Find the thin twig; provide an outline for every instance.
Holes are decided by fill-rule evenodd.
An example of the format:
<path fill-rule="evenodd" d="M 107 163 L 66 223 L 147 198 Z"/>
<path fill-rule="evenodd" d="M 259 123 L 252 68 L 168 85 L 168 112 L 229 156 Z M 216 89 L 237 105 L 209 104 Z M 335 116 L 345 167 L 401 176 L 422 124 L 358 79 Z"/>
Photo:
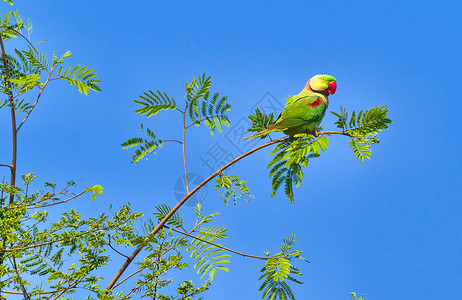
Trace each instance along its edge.
<path fill-rule="evenodd" d="M 349 137 L 353 137 L 364 138 L 364 136 L 363 135 L 359 135 L 351 134 L 346 131 L 324 131 L 322 132 L 318 132 L 318 135 L 333 135 L 331 134 L 344 135 Z"/>
<path fill-rule="evenodd" d="M 186 102 L 185 111 L 184 109 L 183 116 L 183 133 L 182 148 L 184 167 L 185 179 L 186 191 L 187 195 L 189 192 L 189 188 L 187 172 L 186 159 L 185 149 L 185 145 L 186 129 L 187 129 L 185 124 L 186 120 L 186 113 L 188 106 L 188 102 Z"/>
<path fill-rule="evenodd" d="M 129 258 L 127 257 L 129 256 L 125 255 L 117 250 L 110 244 L 110 239 L 108 243 L 108 244 L 110 248 L 116 252 L 120 255 L 126 257 L 124 258 Z"/>
<path fill-rule="evenodd" d="M 159 141 L 164 142 L 175 142 L 181 144 L 182 144 L 182 142 L 178 140 L 173 140 L 169 139 L 163 140 L 165 139 Z"/>
<path fill-rule="evenodd" d="M 50 77 L 52 72 L 53 72 L 53 69 L 52 69 L 49 74 L 47 79 L 43 86 L 40 89 L 39 87 L 40 91 L 34 103 L 26 115 L 21 123 L 17 129 L 18 132 L 20 129 L 26 121 L 34 109 L 36 105 L 37 105 L 43 91 L 47 85 L 50 81 Z"/>
<path fill-rule="evenodd" d="M 181 231 L 171 227 L 164 225 L 164 228 L 171 229 L 171 230 L 176 232 L 187 236 L 201 241 L 217 247 L 236 254 L 246 257 L 256 258 L 258 259 L 267 260 L 275 257 L 265 257 L 252 255 L 239 252 L 223 246 L 209 241 L 203 239 L 196 236 L 190 234 L 186 232 Z"/>
<path fill-rule="evenodd" d="M 29 39 L 25 37 L 22 33 L 16 30 L 11 28 L 11 27 L 4 25 L 0 25 L 0 27 L 7 28 L 8 28 L 8 29 L 13 31 L 19 35 L 28 42 L 31 47 L 37 52 L 39 51 L 35 48 L 35 47 L 29 40 Z"/>
<path fill-rule="evenodd" d="M 141 268 L 126 277 L 117 284 L 114 286 L 110 288 L 113 289 L 114 289 L 121 284 L 130 278 L 143 270 L 143 268 Z M 153 263 L 157 262 L 159 258 L 172 249 L 178 245 L 178 243 L 175 243 L 177 244 L 171 246 L 164 251 L 154 260 L 151 262 Z"/>
<path fill-rule="evenodd" d="M 13 266 L 14 269 L 17 275 L 18 279 L 20 283 L 20 287 L 21 287 L 24 298 L 29 300 L 30 298 L 29 294 L 28 294 L 22 281 L 20 277 L 20 276 L 16 262 L 16 260 L 14 256 L 12 256 Z"/>
<path fill-rule="evenodd" d="M 35 205 L 28 206 L 25 208 L 29 209 L 34 208 L 42 208 L 56 205 L 60 204 L 65 203 L 78 197 L 87 192 L 85 191 L 82 192 L 67 199 L 60 201 L 48 204 L 40 205 L 41 206 Z"/>

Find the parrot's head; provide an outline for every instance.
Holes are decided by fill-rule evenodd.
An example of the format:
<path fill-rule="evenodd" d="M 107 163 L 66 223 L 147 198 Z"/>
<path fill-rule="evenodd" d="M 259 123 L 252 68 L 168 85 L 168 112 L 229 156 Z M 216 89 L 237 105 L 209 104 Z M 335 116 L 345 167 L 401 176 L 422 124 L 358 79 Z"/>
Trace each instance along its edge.
<path fill-rule="evenodd" d="M 331 95 L 335 93 L 337 87 L 336 80 L 335 78 L 329 75 L 315 75 L 308 81 L 306 85 L 306 89 L 327 95 Z"/>

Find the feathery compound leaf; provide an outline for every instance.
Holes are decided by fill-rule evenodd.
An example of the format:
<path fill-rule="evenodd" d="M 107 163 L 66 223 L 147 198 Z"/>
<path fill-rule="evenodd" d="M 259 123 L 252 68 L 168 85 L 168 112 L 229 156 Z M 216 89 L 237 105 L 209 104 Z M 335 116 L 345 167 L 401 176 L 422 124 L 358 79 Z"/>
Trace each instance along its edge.
<path fill-rule="evenodd" d="M 371 151 L 371 144 L 377 143 L 380 141 L 377 137 L 378 133 L 383 130 L 388 129 L 388 125 L 393 122 L 388 118 L 387 119 L 388 110 L 386 106 L 377 106 L 364 111 L 361 110 L 358 114 L 354 111 L 352 112 L 350 120 L 348 121 L 346 110 L 341 107 L 341 113 L 331 112 L 340 119 L 335 122 L 346 134 L 350 135 L 351 139 L 348 143 L 356 157 L 362 161 L 365 159 L 370 159 Z"/>
<path fill-rule="evenodd" d="M 133 147 L 139 147 L 135 151 L 135 153 L 132 158 L 133 158 L 132 163 L 137 164 L 140 160 L 144 158 L 148 159 L 150 154 L 156 154 L 155 150 L 159 147 L 162 147 L 163 143 L 162 140 L 157 140 L 155 135 L 152 130 L 147 127 L 145 131 L 142 123 L 140 129 L 149 137 L 145 139 L 141 137 L 137 137 L 131 138 L 121 144 L 123 149 L 129 149 Z"/>
<path fill-rule="evenodd" d="M 28 46 L 29 51 L 22 51 L 25 57 L 29 60 L 30 64 L 36 68 L 41 72 L 47 70 L 49 66 L 45 54 L 35 49 L 30 46 Z"/>
<path fill-rule="evenodd" d="M 17 10 L 15 9 L 16 10 L 11 10 L 7 11 L 4 19 L 2 21 L 0 17 L 0 25 L 4 25 L 0 29 L 0 33 L 2 37 L 2 39 L 7 40 L 9 40 L 18 36 L 18 32 L 19 32 L 24 28 L 24 24 Z M 5 0 L 9 2 L 8 3 L 12 4 L 12 0 Z M 11 22 L 14 20 L 14 23 Z"/>
<path fill-rule="evenodd" d="M 220 97 L 219 93 L 210 94 L 211 77 L 206 77 L 204 73 L 202 76 L 194 77 L 191 83 L 186 82 L 186 94 L 188 114 L 194 125 L 199 126 L 202 122 L 208 127 L 213 137 L 216 131 L 222 132 L 224 126 L 229 126 L 230 122 L 227 113 L 232 107 L 227 102 L 227 97 Z"/>
<path fill-rule="evenodd" d="M 145 92 L 138 97 L 142 100 L 135 100 L 135 103 L 140 104 L 142 107 L 136 110 L 137 113 L 144 114 L 148 117 L 152 116 L 163 110 L 168 110 L 176 108 L 176 104 L 174 98 L 167 96 L 167 94 L 159 91 L 155 92 L 150 90 L 147 92 Z"/>
<path fill-rule="evenodd" d="M 13 82 L 13 88 L 17 90 L 18 90 L 19 93 L 23 93 L 29 90 L 31 90 L 38 86 L 43 84 L 40 81 L 40 76 L 37 74 L 28 74 L 26 75 L 18 76 L 15 78 L 10 78 L 9 80 L 12 84 Z"/>
<path fill-rule="evenodd" d="M 154 208 L 158 211 L 153 213 L 159 221 L 159 222 L 163 219 L 164 219 L 167 214 L 171 211 L 170 207 L 164 204 L 162 205 L 157 206 Z M 183 226 L 183 219 L 180 215 L 179 212 L 175 212 L 167 221 L 167 224 L 170 225 L 174 226 L 178 228 Z"/>
<path fill-rule="evenodd" d="M 315 139 L 312 135 L 302 134 L 295 139 L 283 141 L 275 146 L 274 150 L 269 154 L 273 156 L 267 167 L 270 169 L 269 176 L 272 180 L 272 188 L 271 197 L 273 197 L 284 182 L 284 190 L 286 195 L 292 204 L 294 201 L 294 193 L 293 186 L 298 187 L 302 185 L 302 179 L 304 175 L 302 167 L 306 167 L 308 165 L 309 159 L 320 155 L 320 151 L 326 150 L 328 143 L 328 138 L 324 136 Z"/>
<path fill-rule="evenodd" d="M 231 198 L 236 206 L 237 204 L 237 200 L 241 198 L 247 201 L 250 200 L 245 198 L 255 198 L 250 193 L 249 189 L 245 186 L 245 181 L 239 180 L 238 176 L 234 175 L 226 176 L 222 175 L 215 179 L 216 183 L 215 191 L 224 188 L 224 192 L 220 193 L 220 197 L 224 197 L 224 202 L 227 206 Z"/>
<path fill-rule="evenodd" d="M 259 108 L 255 108 L 255 115 L 250 115 L 248 116 L 251 121 L 251 127 L 248 128 L 248 131 L 253 132 L 259 132 L 268 126 L 274 123 L 274 117 L 273 113 L 266 115 L 261 112 Z M 264 135 L 259 138 L 264 138 L 268 135 Z"/>
<path fill-rule="evenodd" d="M 190 256 L 196 260 L 196 264 L 194 266 L 201 278 L 208 274 L 211 281 L 214 279 L 217 270 L 221 270 L 227 272 L 229 271 L 225 264 L 229 263 L 228 258 L 231 256 L 224 252 L 225 250 L 214 245 L 204 242 L 205 241 L 212 242 L 218 239 L 221 239 L 226 237 L 225 233 L 228 229 L 210 226 L 208 227 L 200 227 L 198 236 L 196 236 L 202 240 L 196 239 L 192 240 L 187 250 L 191 252 Z"/>
<path fill-rule="evenodd" d="M 189 108 L 188 112 L 192 122 L 197 121 L 200 117 L 200 111 L 198 101 L 206 95 L 207 95 L 211 84 L 211 78 L 210 76 L 206 78 L 204 73 L 202 76 L 194 77 L 191 83 L 186 82 L 186 93 L 185 97 L 187 100 L 187 104 Z"/>
<path fill-rule="evenodd" d="M 97 92 L 101 91 L 100 87 L 97 84 L 101 82 L 96 78 L 97 74 L 94 71 L 94 69 L 90 69 L 86 66 L 77 65 L 73 69 L 69 66 L 64 70 L 61 66 L 58 71 L 58 78 L 66 79 L 70 85 L 76 85 L 77 89 L 82 93 L 88 96 L 90 89 Z"/>
<path fill-rule="evenodd" d="M 367 139 L 357 138 L 352 138 L 348 143 L 352 150 L 355 156 L 362 161 L 364 161 L 364 159 L 370 159 L 371 151 L 371 147 L 369 142 Z"/>
<path fill-rule="evenodd" d="M 296 250 L 291 250 L 292 245 L 299 240 L 292 234 L 283 240 L 283 242 L 280 247 L 281 251 L 266 261 L 265 265 L 261 270 L 261 275 L 259 279 L 264 281 L 258 290 L 263 291 L 262 299 L 278 299 L 282 300 L 289 299 L 295 300 L 295 297 L 287 281 L 296 282 L 294 283 L 303 284 L 292 276 L 294 275 L 302 275 L 299 269 L 292 265 L 291 261 L 296 258 L 307 261 L 299 255 L 303 252 Z"/>

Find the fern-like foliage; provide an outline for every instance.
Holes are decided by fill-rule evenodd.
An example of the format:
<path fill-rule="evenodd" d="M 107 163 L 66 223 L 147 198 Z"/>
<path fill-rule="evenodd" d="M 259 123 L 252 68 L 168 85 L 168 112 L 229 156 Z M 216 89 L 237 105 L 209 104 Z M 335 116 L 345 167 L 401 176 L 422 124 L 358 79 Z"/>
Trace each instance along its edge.
<path fill-rule="evenodd" d="M 353 111 L 350 118 L 348 118 L 348 113 L 344 108 L 340 107 L 340 113 L 332 112 L 339 119 L 334 123 L 352 138 L 348 143 L 356 157 L 362 161 L 365 159 L 370 159 L 371 151 L 371 145 L 380 141 L 377 137 L 379 132 L 388 128 L 388 126 L 393 121 L 387 118 L 388 110 L 387 106 L 377 106 L 367 110 L 357 113 Z"/>
<path fill-rule="evenodd" d="M 28 53 L 25 51 L 20 51 L 16 49 L 15 52 L 16 56 L 6 55 L 7 63 L 8 68 L 10 77 L 8 82 L 12 84 L 12 89 L 20 94 L 22 94 L 30 90 L 32 90 L 36 87 L 42 85 L 40 78 L 41 70 L 33 65 L 32 63 L 24 53 Z M 8 95 L 12 92 L 9 88 L 9 86 L 6 81 L 0 83 L 0 92 Z M 3 62 L 0 66 L 0 75 L 2 78 L 6 78 L 6 73 L 5 68 Z"/>
<path fill-rule="evenodd" d="M 147 127 L 145 131 L 143 124 L 141 124 L 140 128 L 147 136 L 147 138 L 137 137 L 131 138 L 121 144 L 123 149 L 129 149 L 133 147 L 139 147 L 135 151 L 132 162 L 133 163 L 137 164 L 140 160 L 144 158 L 148 159 L 149 155 L 153 153 L 155 154 L 155 150 L 159 147 L 162 147 L 163 141 L 156 139 L 156 135 Z"/>
<path fill-rule="evenodd" d="M 39 72 L 48 70 L 49 68 L 49 64 L 48 60 L 45 55 L 45 54 L 30 46 L 28 46 L 28 51 L 22 51 L 32 66 L 36 68 Z"/>
<path fill-rule="evenodd" d="M 0 14 L 0 24 L 4 26 L 0 28 L 0 33 L 3 40 L 9 40 L 18 36 L 18 32 L 22 32 L 21 31 L 25 26 L 25 25 L 17 10 L 11 10 L 7 11 L 4 18 L 2 19 Z M 7 1 L 11 4 L 12 4 L 12 0 L 5 0 Z"/>
<path fill-rule="evenodd" d="M 43 276 L 53 272 L 57 269 L 62 267 L 63 263 L 62 256 L 64 249 L 56 247 L 50 244 L 44 245 L 28 251 L 30 255 L 20 261 L 25 267 L 29 269 L 30 275 L 34 275 Z M 57 250 L 53 253 L 52 255 L 52 250 Z M 38 230 L 34 230 L 35 234 Z"/>
<path fill-rule="evenodd" d="M 259 132 L 265 128 L 266 127 L 274 123 L 274 117 L 273 113 L 271 113 L 267 115 L 262 113 L 259 108 L 256 108 L 255 113 L 254 115 L 249 115 L 249 118 L 251 122 L 251 127 L 248 128 L 248 131 L 253 132 Z M 267 136 L 268 135 L 266 135 L 259 137 L 263 139 Z"/>
<path fill-rule="evenodd" d="M 266 261 L 265 265 L 261 270 L 262 275 L 258 279 L 264 281 L 258 290 L 263 291 L 262 299 L 275 300 L 277 299 L 284 300 L 290 299 L 295 300 L 295 297 L 291 288 L 288 283 L 288 281 L 294 282 L 299 284 L 303 284 L 293 276 L 296 275 L 302 275 L 299 269 L 292 264 L 292 259 L 300 259 L 308 262 L 305 258 L 301 257 L 301 251 L 291 249 L 294 243 L 299 240 L 292 234 L 284 239 L 280 247 L 281 252 L 278 253 Z"/>
<path fill-rule="evenodd" d="M 215 240 L 225 238 L 227 229 L 223 228 L 219 228 L 213 226 L 201 227 L 200 226 L 198 238 L 202 239 L 202 240 L 196 239 L 192 240 L 187 250 L 191 252 L 190 256 L 196 260 L 195 268 L 202 278 L 209 273 L 210 280 L 213 280 L 216 274 L 217 270 L 229 271 L 225 264 L 229 263 L 228 259 L 231 255 L 224 253 L 225 250 L 214 245 L 212 245 L 203 241 L 214 242 Z"/>
<path fill-rule="evenodd" d="M 226 113 L 231 109 L 231 105 L 227 103 L 227 97 L 220 97 L 218 92 L 212 95 L 211 95 L 209 91 L 211 83 L 211 77 L 206 77 L 204 73 L 202 76 L 194 77 L 191 83 L 186 83 L 186 95 L 185 95 L 188 105 L 187 107 L 189 116 L 194 125 L 199 126 L 203 122 L 209 129 L 212 136 L 215 134 L 215 131 L 222 132 L 223 126 L 229 126 L 230 124 L 229 119 Z"/>
<path fill-rule="evenodd" d="M 166 215 L 171 211 L 171 207 L 168 206 L 164 204 L 155 207 L 156 212 L 153 213 L 156 218 L 160 221 L 165 218 Z M 181 228 L 183 225 L 183 217 L 181 217 L 178 211 L 170 217 L 167 221 L 167 225 L 176 226 L 174 227 Z"/>
<path fill-rule="evenodd" d="M 302 185 L 302 178 L 304 177 L 303 168 L 307 166 L 310 158 L 318 157 L 320 155 L 320 151 L 324 151 L 327 147 L 329 141 L 327 137 L 323 136 L 318 138 L 305 134 L 300 134 L 294 139 L 286 140 L 276 145 L 272 152 L 269 154 L 273 156 L 273 159 L 269 162 L 268 167 L 270 169 L 269 176 L 272 180 L 272 188 L 271 197 L 274 197 L 278 189 L 284 184 L 284 190 L 286 195 L 292 204 L 294 201 L 294 186 L 298 187 Z"/>
<path fill-rule="evenodd" d="M 215 190 L 217 191 L 223 189 L 225 190 L 220 194 L 220 197 L 223 197 L 226 206 L 232 198 L 234 205 L 237 205 L 237 199 L 243 199 L 247 201 L 250 200 L 246 198 L 254 198 L 254 197 L 246 186 L 244 181 L 239 179 L 237 175 L 232 175 L 228 176 L 222 175 L 215 179 L 216 185 Z"/>
<path fill-rule="evenodd" d="M 102 90 L 100 88 L 98 85 L 101 81 L 95 77 L 98 75 L 94 71 L 94 69 L 91 69 L 86 66 L 78 65 L 74 67 L 69 66 L 64 70 L 61 66 L 58 70 L 58 78 L 65 79 L 68 81 L 70 85 L 76 85 L 78 91 L 88 96 L 90 89 L 98 92 Z"/>
<path fill-rule="evenodd" d="M 211 282 L 215 277 L 217 270 L 221 270 L 227 272 L 229 271 L 225 264 L 229 263 L 229 255 L 223 252 L 226 250 L 214 245 L 219 245 L 214 241 L 228 237 L 226 233 L 229 229 L 212 226 L 200 226 L 213 220 L 211 219 L 219 214 L 217 213 L 205 216 L 202 215 L 202 206 L 197 203 L 195 214 L 197 215 L 196 224 L 192 232 L 196 232 L 196 239 L 191 240 L 187 251 L 190 251 L 190 256 L 196 260 L 194 267 L 202 278 L 208 274 Z"/>
<path fill-rule="evenodd" d="M 9 81 L 13 84 L 13 88 L 15 88 L 18 92 L 22 94 L 23 93 L 33 89 L 37 86 L 42 85 L 40 81 L 40 76 L 37 74 L 27 74 L 25 75 L 18 76 L 15 78 L 10 78 Z"/>
<path fill-rule="evenodd" d="M 140 100 L 135 100 L 135 104 L 136 103 L 142 106 L 135 111 L 136 113 L 144 114 L 148 117 L 152 116 L 163 110 L 168 110 L 175 109 L 176 105 L 175 101 L 173 97 L 169 97 L 166 93 L 163 93 L 159 91 L 155 92 L 149 90 L 148 92 L 144 92 L 143 94 L 139 96 Z"/>

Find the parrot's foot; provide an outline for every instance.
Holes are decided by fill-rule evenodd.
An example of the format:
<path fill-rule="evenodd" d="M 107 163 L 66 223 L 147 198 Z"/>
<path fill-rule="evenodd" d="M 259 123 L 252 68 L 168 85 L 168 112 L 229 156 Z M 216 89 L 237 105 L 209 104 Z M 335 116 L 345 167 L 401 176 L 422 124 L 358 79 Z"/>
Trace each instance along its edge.
<path fill-rule="evenodd" d="M 313 135 L 317 138 L 319 135 L 318 130 L 314 130 L 313 133 Z"/>
<path fill-rule="evenodd" d="M 323 129 L 323 126 L 320 126 L 320 127 L 314 130 L 312 134 L 317 138 L 318 136 L 319 138 L 319 131 Z"/>

